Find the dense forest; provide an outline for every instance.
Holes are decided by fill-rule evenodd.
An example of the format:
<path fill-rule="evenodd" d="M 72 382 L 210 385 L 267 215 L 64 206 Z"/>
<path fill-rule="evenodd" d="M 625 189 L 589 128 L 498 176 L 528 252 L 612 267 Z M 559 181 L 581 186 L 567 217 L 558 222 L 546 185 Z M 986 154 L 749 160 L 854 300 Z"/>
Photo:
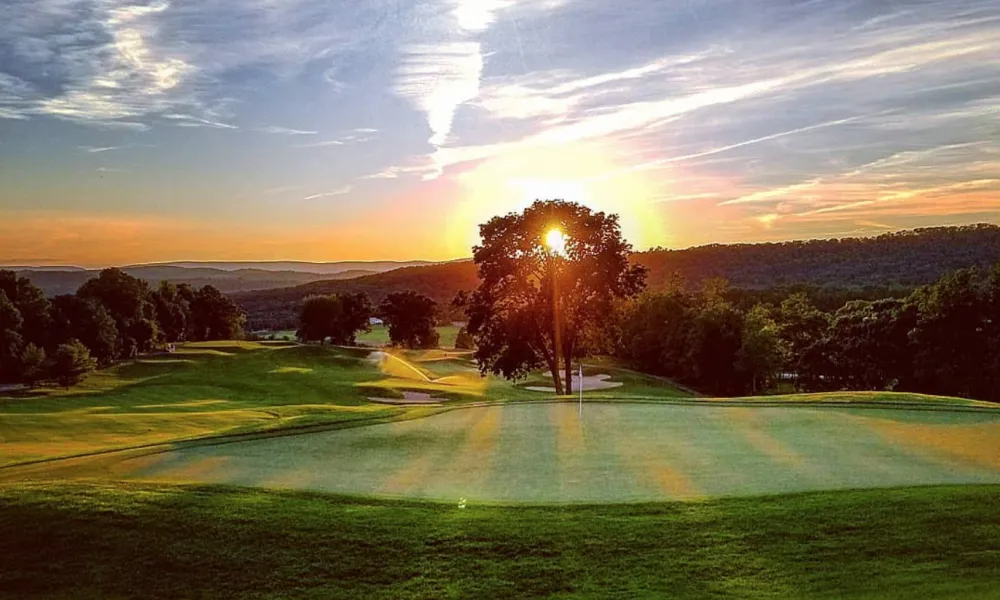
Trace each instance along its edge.
<path fill-rule="evenodd" d="M 232 295 L 233 299 L 248 313 L 248 329 L 253 331 L 291 329 L 296 328 L 302 303 L 306 297 L 317 295 L 364 293 L 377 305 L 393 293 L 412 291 L 430 298 L 436 302 L 440 310 L 439 317 L 444 321 L 463 318 L 460 312 L 449 310 L 451 301 L 459 291 L 474 289 L 478 284 L 475 267 L 470 260 L 419 267 L 408 267 L 380 274 L 346 280 L 321 281 L 290 288 L 282 288 Z"/>
<path fill-rule="evenodd" d="M 12 271 L 0 270 L 0 384 L 23 383 L 31 385 L 39 381 L 51 379 L 68 386 L 94 368 L 164 347 L 168 344 L 191 340 L 239 339 L 243 336 L 244 315 L 234 302 L 210 285 L 197 289 L 185 284 L 176 285 L 163 281 L 155 288 L 119 269 L 104 270 L 81 285 L 75 294 L 58 295 L 50 299 L 28 278 L 18 276 Z"/>
<path fill-rule="evenodd" d="M 681 250 L 654 250 L 632 254 L 632 261 L 648 268 L 648 288 L 661 291 L 682 285 L 689 290 L 698 290 L 706 280 L 726 279 L 736 291 L 727 292 L 741 297 L 740 304 L 745 307 L 760 301 L 775 301 L 799 291 L 824 310 L 835 310 L 849 301 L 905 296 L 919 286 L 930 284 L 946 273 L 963 268 L 975 267 L 985 269 L 1000 259 L 1000 227 L 990 225 L 932 228 L 887 234 L 875 237 L 759 244 L 713 245 Z M 377 303 L 390 293 L 412 290 L 432 298 L 444 309 L 459 291 L 472 291 L 478 284 L 476 267 L 469 261 L 402 269 L 343 281 L 318 281 L 298 286 L 236 294 L 232 295 L 247 312 L 249 329 L 294 329 L 303 299 L 313 294 L 366 293 Z M 444 311 L 441 319 L 461 319 L 461 313 Z"/>
<path fill-rule="evenodd" d="M 623 307 L 613 327 L 616 353 L 642 371 L 668 376 L 712 395 L 740 395 L 770 392 L 782 374 L 801 391 L 856 390 L 895 390 L 1000 401 L 1000 261 L 990 269 L 964 269 L 948 273 L 931 285 L 921 286 L 903 298 L 852 301 L 831 312 L 819 309 L 803 294 L 793 294 L 777 302 L 738 305 L 729 299 L 735 296 L 720 282 L 711 282 L 695 293 L 682 288 L 651 292 Z"/>

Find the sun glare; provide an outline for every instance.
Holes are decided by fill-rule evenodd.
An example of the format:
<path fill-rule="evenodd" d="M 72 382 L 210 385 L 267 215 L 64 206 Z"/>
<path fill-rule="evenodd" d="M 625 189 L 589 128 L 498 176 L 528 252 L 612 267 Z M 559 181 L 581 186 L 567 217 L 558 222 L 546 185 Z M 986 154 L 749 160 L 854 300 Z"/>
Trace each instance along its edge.
<path fill-rule="evenodd" d="M 566 236 L 560 229 L 552 229 L 546 234 L 545 243 L 552 253 L 561 256 L 565 255 Z"/>

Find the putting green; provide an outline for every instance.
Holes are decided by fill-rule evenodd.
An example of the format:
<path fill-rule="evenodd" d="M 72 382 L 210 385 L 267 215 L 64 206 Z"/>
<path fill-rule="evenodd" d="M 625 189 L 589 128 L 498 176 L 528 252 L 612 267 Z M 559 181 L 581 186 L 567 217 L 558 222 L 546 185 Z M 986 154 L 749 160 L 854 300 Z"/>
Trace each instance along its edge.
<path fill-rule="evenodd" d="M 433 499 L 505 502 L 633 502 L 830 489 L 957 483 L 1000 483 L 1000 413 L 798 406 L 780 407 L 598 403 L 585 404 L 581 420 L 574 403 L 506 405 L 460 409 L 420 419 L 343 430 L 180 449 L 122 460 L 111 468 L 115 477 L 307 489 L 344 493 Z"/>

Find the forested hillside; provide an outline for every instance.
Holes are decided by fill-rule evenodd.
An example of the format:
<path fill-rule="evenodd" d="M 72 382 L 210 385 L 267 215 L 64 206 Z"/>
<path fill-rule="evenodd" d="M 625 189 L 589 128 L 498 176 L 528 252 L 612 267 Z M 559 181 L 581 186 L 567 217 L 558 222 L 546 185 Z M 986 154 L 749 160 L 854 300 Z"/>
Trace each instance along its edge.
<path fill-rule="evenodd" d="M 688 289 L 698 289 L 705 280 L 724 278 L 753 298 L 765 298 L 769 289 L 788 288 L 803 292 L 818 305 L 832 311 L 849 300 L 904 296 L 918 286 L 933 283 L 944 274 L 966 267 L 986 268 L 1000 260 L 1000 227 L 993 225 L 972 226 L 931 228 L 887 234 L 871 238 L 854 238 L 759 244 L 713 245 L 681 250 L 658 249 L 633 254 L 633 260 L 649 268 L 648 287 L 652 290 L 665 289 L 679 277 Z M 411 290 L 432 297 L 445 310 L 458 291 L 475 289 L 478 282 L 474 265 L 470 260 L 422 267 L 412 267 L 345 281 L 324 280 L 298 286 L 232 295 L 246 311 L 250 329 L 294 328 L 302 300 L 309 295 L 365 292 L 377 303 L 391 292 Z"/>
<path fill-rule="evenodd" d="M 232 295 L 233 299 L 248 313 L 248 326 L 250 330 L 267 329 L 293 329 L 297 327 L 297 321 L 302 301 L 308 296 L 325 294 L 366 293 L 374 303 L 378 304 L 393 292 L 413 291 L 433 299 L 442 310 L 447 310 L 457 291 L 474 289 L 478 284 L 475 266 L 470 260 L 419 267 L 410 267 L 384 273 L 346 280 L 333 280 L 319 281 L 295 287 L 274 289 Z"/>
<path fill-rule="evenodd" d="M 945 273 L 965 267 L 987 268 L 1000 258 L 1000 226 L 982 224 L 972 226 L 931 228 L 885 234 L 878 237 L 754 244 L 712 245 L 680 250 L 655 250 L 635 254 L 632 259 L 648 268 L 650 287 L 659 287 L 676 273 L 695 283 L 714 278 L 724 278 L 737 288 L 762 289 L 799 284 L 838 288 L 889 287 L 909 288 L 934 282 Z"/>

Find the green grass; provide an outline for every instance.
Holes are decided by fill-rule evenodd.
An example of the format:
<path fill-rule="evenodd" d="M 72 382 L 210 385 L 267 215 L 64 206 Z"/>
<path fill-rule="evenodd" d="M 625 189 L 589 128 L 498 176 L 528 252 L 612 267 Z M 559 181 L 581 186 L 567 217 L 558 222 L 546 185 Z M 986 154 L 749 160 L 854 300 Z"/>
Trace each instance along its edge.
<path fill-rule="evenodd" d="M 550 383 L 542 373 L 516 384 L 494 377 L 480 378 L 468 353 L 443 350 L 421 351 L 392 351 L 397 357 L 382 367 L 367 359 L 368 349 L 355 350 L 280 342 L 207 342 L 182 345 L 176 353 L 152 356 L 94 373 L 72 390 L 46 388 L 18 397 L 0 396 L 0 465 L 214 435 L 340 423 L 347 420 L 403 417 L 413 410 L 369 403 L 368 397 L 401 397 L 405 391 L 423 391 L 450 403 L 541 401 L 550 395 L 526 390 L 525 385 Z M 607 373 L 626 385 L 613 390 L 585 392 L 586 400 L 627 400 L 684 403 L 707 401 L 691 399 L 692 392 L 661 379 L 631 371 L 608 359 L 588 362 L 587 374 Z M 884 393 L 837 394 L 778 396 L 729 400 L 741 403 L 828 403 L 957 406 L 979 406 L 985 403 L 955 399 Z"/>
<path fill-rule="evenodd" d="M 453 410 L 419 419 L 289 437 L 274 437 L 235 444 L 185 446 L 169 452 L 118 460 L 105 466 L 121 478 L 263 487 L 282 487 L 339 493 L 454 501 L 464 497 L 474 501 L 518 503 L 606 503 L 656 501 L 838 489 L 974 483 L 1000 484 L 1000 411 L 966 412 L 878 408 L 691 405 L 616 402 L 587 404 L 580 415 L 574 403 L 509 404 Z"/>
<path fill-rule="evenodd" d="M 372 346 L 383 346 L 389 344 L 388 328 L 384 326 L 372 326 L 371 332 L 362 332 L 357 338 L 357 343 Z M 447 349 L 453 349 L 460 328 L 452 325 L 436 327 L 440 337 L 439 347 Z"/>
<path fill-rule="evenodd" d="M 873 599 L 956 598 L 983 599 L 1000 597 L 1000 486 L 952 487 L 832 492 L 674 504 L 556 508 L 441 505 L 355 499 L 294 492 L 139 484 L 75 485 L 48 484 L 0 487 L 0 596 L 23 598 L 475 598 L 767 598 Z"/>
<path fill-rule="evenodd" d="M 313 346 L 284 346 L 243 342 L 187 343 L 174 354 L 156 356 L 116 366 L 89 376 L 84 383 L 68 391 L 48 387 L 29 396 L 0 398 L 0 436 L 5 451 L 0 455 L 0 465 L 215 434 L 264 430 L 346 420 L 400 411 L 370 404 L 357 384 L 381 377 L 375 365 L 364 359 L 368 352 Z"/>

